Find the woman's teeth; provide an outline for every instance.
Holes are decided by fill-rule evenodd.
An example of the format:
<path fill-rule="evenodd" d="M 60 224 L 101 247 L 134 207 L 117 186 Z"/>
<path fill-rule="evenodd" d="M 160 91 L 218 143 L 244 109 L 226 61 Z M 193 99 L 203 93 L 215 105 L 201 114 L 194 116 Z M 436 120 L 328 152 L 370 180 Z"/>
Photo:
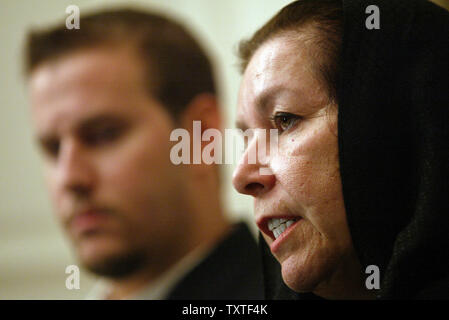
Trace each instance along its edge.
<path fill-rule="evenodd" d="M 268 222 L 268 226 L 269 230 L 273 232 L 275 238 L 277 239 L 288 227 L 294 223 L 297 219 L 293 218 L 294 219 L 277 219 L 273 218 L 275 219 L 270 219 Z"/>

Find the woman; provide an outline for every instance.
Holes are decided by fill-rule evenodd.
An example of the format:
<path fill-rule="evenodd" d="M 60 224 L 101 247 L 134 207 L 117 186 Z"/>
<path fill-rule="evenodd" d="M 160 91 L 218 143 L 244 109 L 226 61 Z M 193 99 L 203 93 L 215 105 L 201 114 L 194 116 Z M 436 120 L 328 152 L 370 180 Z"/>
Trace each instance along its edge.
<path fill-rule="evenodd" d="M 283 281 L 302 298 L 319 297 L 328 299 L 413 298 L 449 298 L 449 226 L 448 109 L 449 13 L 426 1 L 411 1 L 301 0 L 287 6 L 240 46 L 243 74 L 237 116 L 240 128 L 278 129 L 278 150 L 270 153 L 268 164 L 271 174 L 260 174 L 261 163 L 248 164 L 248 155 L 255 150 L 258 139 L 252 139 L 234 175 L 233 185 L 240 192 L 254 197 L 256 221 L 271 252 L 279 263 Z M 278 267 L 265 255 L 267 298 L 290 298 L 287 288 L 277 278 Z"/>

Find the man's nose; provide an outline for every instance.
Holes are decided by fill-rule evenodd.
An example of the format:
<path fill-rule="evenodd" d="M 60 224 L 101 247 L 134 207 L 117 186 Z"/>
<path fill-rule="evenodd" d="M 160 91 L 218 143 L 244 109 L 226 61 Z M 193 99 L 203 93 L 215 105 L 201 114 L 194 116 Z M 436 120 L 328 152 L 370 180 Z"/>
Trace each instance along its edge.
<path fill-rule="evenodd" d="M 245 151 L 241 160 L 234 172 L 232 181 L 235 189 L 240 193 L 250 195 L 254 197 L 258 197 L 272 189 L 275 184 L 275 177 L 267 166 L 260 163 L 260 160 L 256 152 L 257 139 L 254 139 Z"/>
<path fill-rule="evenodd" d="M 78 196 L 87 196 L 92 190 L 94 183 L 94 169 L 89 157 L 88 151 L 79 143 L 72 140 L 73 141 L 68 141 L 63 145 L 58 163 L 58 186 L 61 191 L 68 192 L 75 194 Z"/>

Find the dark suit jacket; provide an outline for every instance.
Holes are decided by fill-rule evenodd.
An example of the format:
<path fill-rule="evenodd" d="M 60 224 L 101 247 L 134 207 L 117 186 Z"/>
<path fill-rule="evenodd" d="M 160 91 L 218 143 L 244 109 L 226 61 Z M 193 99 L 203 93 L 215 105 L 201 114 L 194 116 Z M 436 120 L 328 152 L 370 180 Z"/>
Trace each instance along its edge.
<path fill-rule="evenodd" d="M 215 248 L 209 255 L 186 276 L 179 282 L 168 296 L 167 300 L 182 300 L 186 299 L 201 300 L 206 299 L 214 300 L 235 299 L 239 300 L 248 299 L 263 299 L 264 292 L 263 286 L 261 260 L 257 244 L 249 229 L 245 223 L 238 223 L 233 228 L 230 234 L 220 243 Z"/>

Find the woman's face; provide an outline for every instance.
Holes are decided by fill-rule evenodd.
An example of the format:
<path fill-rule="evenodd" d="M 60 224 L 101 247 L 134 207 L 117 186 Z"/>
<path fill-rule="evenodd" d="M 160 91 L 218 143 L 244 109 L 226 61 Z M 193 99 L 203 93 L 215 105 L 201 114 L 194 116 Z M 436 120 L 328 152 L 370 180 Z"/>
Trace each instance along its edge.
<path fill-rule="evenodd" d="M 282 276 L 287 285 L 295 291 L 316 293 L 333 291 L 338 284 L 355 275 L 346 275 L 349 270 L 359 272 L 346 219 L 339 169 L 337 127 L 337 105 L 330 106 L 325 88 L 315 77 L 309 60 L 312 56 L 302 44 L 285 36 L 278 36 L 262 45 L 253 56 L 244 74 L 239 94 L 237 122 L 240 129 L 278 129 L 278 151 L 270 150 L 268 164 L 271 174 L 261 175 L 259 169 L 263 167 L 260 163 L 248 164 L 248 155 L 256 146 L 257 137 L 249 141 L 243 157 L 234 174 L 233 183 L 238 192 L 253 196 L 256 221 L 273 254 L 282 266 Z M 278 228 L 272 229 L 280 223 L 278 219 L 289 219 Z"/>

